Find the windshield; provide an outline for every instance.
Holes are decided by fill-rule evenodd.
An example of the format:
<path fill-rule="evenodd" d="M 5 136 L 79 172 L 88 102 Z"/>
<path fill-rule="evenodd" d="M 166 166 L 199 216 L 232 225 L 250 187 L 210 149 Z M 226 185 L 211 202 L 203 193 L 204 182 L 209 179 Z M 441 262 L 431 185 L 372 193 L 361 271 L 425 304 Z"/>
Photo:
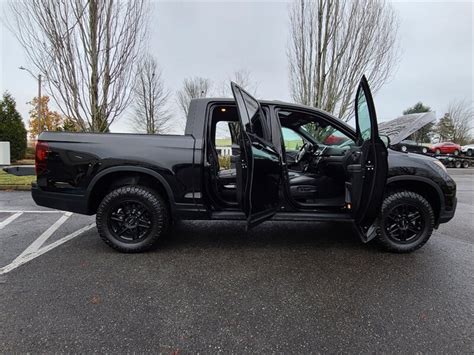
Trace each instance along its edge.
<path fill-rule="evenodd" d="M 343 147 L 351 145 L 354 141 L 350 139 L 347 135 L 333 127 L 328 125 L 324 127 L 315 122 L 311 122 L 304 125 L 299 128 L 313 138 L 319 146 L 332 146 Z"/>

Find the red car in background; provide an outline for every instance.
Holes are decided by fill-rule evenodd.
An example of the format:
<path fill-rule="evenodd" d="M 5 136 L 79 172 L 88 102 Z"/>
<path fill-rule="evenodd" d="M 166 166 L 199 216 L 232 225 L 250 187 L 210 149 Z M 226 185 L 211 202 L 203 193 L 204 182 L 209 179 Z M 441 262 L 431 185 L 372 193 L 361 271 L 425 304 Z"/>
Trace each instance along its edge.
<path fill-rule="evenodd" d="M 436 154 L 450 154 L 459 155 L 459 154 L 461 150 L 461 146 L 455 143 L 449 142 L 441 142 L 431 146 L 431 151 L 435 153 Z"/>

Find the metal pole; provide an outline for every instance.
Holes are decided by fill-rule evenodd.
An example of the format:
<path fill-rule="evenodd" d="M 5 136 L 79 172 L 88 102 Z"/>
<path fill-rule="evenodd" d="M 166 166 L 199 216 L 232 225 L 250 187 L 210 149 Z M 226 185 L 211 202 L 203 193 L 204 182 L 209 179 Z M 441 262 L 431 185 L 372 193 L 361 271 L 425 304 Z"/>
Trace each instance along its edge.
<path fill-rule="evenodd" d="M 41 87 L 42 75 L 40 74 L 38 74 L 38 109 L 37 107 L 38 113 L 38 135 L 42 132 L 42 128 L 41 123 L 42 123 L 41 114 L 42 116 L 41 110 L 42 106 L 41 101 Z"/>

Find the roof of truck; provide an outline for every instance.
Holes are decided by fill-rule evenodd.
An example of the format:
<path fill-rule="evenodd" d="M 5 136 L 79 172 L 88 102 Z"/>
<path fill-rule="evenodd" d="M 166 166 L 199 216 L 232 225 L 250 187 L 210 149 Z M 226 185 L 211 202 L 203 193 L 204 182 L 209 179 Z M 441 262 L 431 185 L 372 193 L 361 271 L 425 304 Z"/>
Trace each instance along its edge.
<path fill-rule="evenodd" d="M 301 104 L 282 101 L 280 100 L 259 100 L 260 104 L 267 105 L 279 105 L 288 107 L 292 108 L 308 110 L 316 111 L 318 112 L 333 117 L 331 118 L 340 119 L 329 112 L 317 108 Z M 203 103 L 211 102 L 222 103 L 233 103 L 235 102 L 234 98 L 210 97 L 204 98 L 196 98 L 191 101 L 197 101 Z"/>

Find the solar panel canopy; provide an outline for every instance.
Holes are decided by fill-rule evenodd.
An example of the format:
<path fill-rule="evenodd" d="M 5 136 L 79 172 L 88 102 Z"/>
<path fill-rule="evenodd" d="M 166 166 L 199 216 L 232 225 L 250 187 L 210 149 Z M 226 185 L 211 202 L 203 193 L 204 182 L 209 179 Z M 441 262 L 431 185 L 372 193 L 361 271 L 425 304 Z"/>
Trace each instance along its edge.
<path fill-rule="evenodd" d="M 401 116 L 389 121 L 381 122 L 378 124 L 379 128 L 379 134 L 383 135 L 387 135 L 390 139 L 391 144 L 397 144 L 428 124 L 432 122 L 436 121 L 436 117 L 435 112 L 427 112 L 425 113 L 417 113 L 405 115 Z"/>

